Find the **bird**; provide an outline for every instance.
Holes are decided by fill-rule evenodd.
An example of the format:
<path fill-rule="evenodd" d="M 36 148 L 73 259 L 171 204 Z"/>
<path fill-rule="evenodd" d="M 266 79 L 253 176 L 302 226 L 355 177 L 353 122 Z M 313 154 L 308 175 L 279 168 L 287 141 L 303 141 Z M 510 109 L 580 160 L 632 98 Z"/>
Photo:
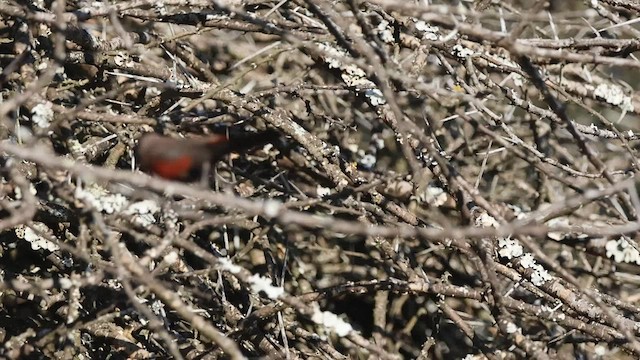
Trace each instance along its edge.
<path fill-rule="evenodd" d="M 203 173 L 213 164 L 231 152 L 242 153 L 256 147 L 277 141 L 281 136 L 275 129 L 261 132 L 240 134 L 230 137 L 220 134 L 214 134 L 176 138 L 151 132 L 143 134 L 140 138 L 134 151 L 136 160 L 139 164 L 141 171 L 161 177 L 165 179 L 186 182 L 190 182 L 202 177 Z"/>

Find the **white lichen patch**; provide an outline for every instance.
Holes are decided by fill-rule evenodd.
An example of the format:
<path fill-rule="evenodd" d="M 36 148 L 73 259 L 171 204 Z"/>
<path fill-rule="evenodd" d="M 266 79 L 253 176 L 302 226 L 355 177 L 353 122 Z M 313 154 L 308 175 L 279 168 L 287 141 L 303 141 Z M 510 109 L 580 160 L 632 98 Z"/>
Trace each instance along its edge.
<path fill-rule="evenodd" d="M 176 251 L 171 251 L 163 257 L 163 260 L 166 264 L 171 265 L 175 264 L 181 259 Z"/>
<path fill-rule="evenodd" d="M 393 30 L 390 26 L 389 22 L 385 20 L 383 20 L 377 25 L 376 30 L 377 34 L 380 39 L 386 43 L 394 43 Z"/>
<path fill-rule="evenodd" d="M 485 360 L 486 358 L 481 354 L 468 354 L 461 360 Z"/>
<path fill-rule="evenodd" d="M 431 205 L 435 207 L 439 207 L 445 204 L 448 198 L 448 195 L 443 188 L 429 185 L 426 189 L 425 194 L 425 201 Z"/>
<path fill-rule="evenodd" d="M 522 256 L 524 252 L 523 247 L 515 240 L 508 238 L 503 238 L 498 241 L 499 250 L 498 253 L 501 257 L 506 257 L 504 258 L 511 259 L 516 258 Z"/>
<path fill-rule="evenodd" d="M 164 2 L 160 1 L 157 1 L 153 2 L 154 9 L 158 15 L 165 16 L 169 13 Z M 211 15 L 208 14 L 207 13 L 206 18 L 207 21 L 214 20 L 209 17 L 214 15 Z M 221 18 L 224 17 L 221 15 L 217 15 Z"/>
<path fill-rule="evenodd" d="M 14 190 L 14 197 L 16 200 L 20 200 L 23 198 L 22 189 L 19 187 L 15 187 Z M 31 183 L 29 183 L 29 193 L 32 195 L 37 195 L 37 190 L 33 184 Z"/>
<path fill-rule="evenodd" d="M 620 237 L 622 238 L 607 241 L 605 245 L 606 255 L 609 258 L 618 263 L 635 263 L 640 265 L 640 254 L 637 249 L 630 244 L 625 237 Z"/>
<path fill-rule="evenodd" d="M 237 274 L 241 272 L 242 268 L 239 266 L 234 264 L 227 258 L 219 258 L 218 260 L 221 270 L 226 271 L 227 271 L 233 274 Z"/>
<path fill-rule="evenodd" d="M 381 91 L 377 89 L 366 89 L 364 93 L 365 97 L 366 97 L 370 100 L 372 105 L 377 106 L 385 104 L 386 102 L 383 95 Z M 373 84 L 372 82 L 369 84 Z"/>
<path fill-rule="evenodd" d="M 475 225 L 484 228 L 492 227 L 494 228 L 498 228 L 499 224 L 497 220 L 487 213 L 483 211 L 475 220 Z"/>
<path fill-rule="evenodd" d="M 163 302 L 159 300 L 155 300 L 151 302 L 149 307 L 153 313 L 163 318 L 166 318 L 166 315 L 165 306 Z"/>
<path fill-rule="evenodd" d="M 112 194 L 102 187 L 96 184 L 93 184 L 84 189 L 78 186 L 75 193 L 76 198 L 80 199 L 88 203 L 99 211 L 107 214 L 111 214 L 122 211 L 128 205 L 128 199 L 121 194 Z"/>
<path fill-rule="evenodd" d="M 134 59 L 128 54 L 124 52 L 118 52 L 114 57 L 114 63 L 118 66 L 122 68 L 131 68 L 135 67 L 136 63 Z"/>
<path fill-rule="evenodd" d="M 517 259 L 522 267 L 526 269 L 533 269 L 530 278 L 531 283 L 537 286 L 541 286 L 546 282 L 552 279 L 551 274 L 541 265 L 537 263 L 534 257 L 531 253 L 524 253 L 524 250 L 520 243 L 516 240 L 508 238 L 498 239 L 498 248 L 499 246 L 498 254 L 502 257 L 506 258 L 510 260 Z"/>
<path fill-rule="evenodd" d="M 561 217 L 559 218 L 555 218 L 548 221 L 546 222 L 547 226 L 552 227 L 556 226 L 559 227 L 567 227 L 570 225 L 569 220 L 565 217 Z M 566 235 L 560 232 L 550 232 L 546 235 L 553 240 L 558 241 L 563 240 L 565 236 Z"/>
<path fill-rule="evenodd" d="M 52 107 L 52 103 L 48 102 L 44 102 L 37 105 L 33 107 L 32 112 L 32 120 L 34 124 L 41 128 L 48 128 L 53 120 L 54 114 Z"/>
<path fill-rule="evenodd" d="M 314 312 L 311 319 L 313 321 L 317 324 L 324 326 L 328 330 L 335 333 L 339 336 L 347 336 L 353 329 L 351 325 L 343 320 L 335 314 L 327 311 L 321 311 L 318 305 L 314 303 Z"/>
<path fill-rule="evenodd" d="M 439 27 L 431 25 L 422 20 L 415 19 L 411 19 L 415 22 L 416 31 L 417 30 L 421 32 L 424 39 L 434 41 L 441 39 Z"/>
<path fill-rule="evenodd" d="M 603 99 L 608 103 L 612 105 L 618 106 L 624 111 L 634 111 L 634 106 L 633 106 L 631 97 L 626 95 L 621 87 L 616 85 L 610 84 L 599 84 L 594 90 L 594 96 Z"/>
<path fill-rule="evenodd" d="M 51 230 L 44 223 L 38 222 L 34 222 L 29 225 L 20 225 L 15 228 L 15 232 L 17 237 L 30 243 L 32 249 L 37 250 L 42 249 L 50 251 L 55 251 L 59 249 L 58 245 L 48 240 L 40 234 L 45 234 L 53 238 L 55 238 Z"/>
<path fill-rule="evenodd" d="M 440 187 L 430 184 L 425 188 L 423 192 L 419 193 L 416 199 L 418 202 L 427 204 L 434 207 L 439 207 L 445 204 L 448 198 L 448 194 Z"/>
<path fill-rule="evenodd" d="M 364 169 L 371 170 L 375 165 L 377 161 L 377 159 L 375 155 L 371 154 L 366 154 L 362 156 L 362 157 L 358 162 Z"/>
<path fill-rule="evenodd" d="M 329 188 L 318 185 L 316 189 L 317 196 L 322 198 L 323 197 L 330 195 L 331 191 Z"/>
<path fill-rule="evenodd" d="M 322 43 L 318 45 L 326 54 L 325 61 L 329 67 L 341 70 L 341 79 L 348 85 L 357 89 L 366 89 L 362 92 L 370 101 L 372 105 L 377 106 L 385 104 L 386 102 L 382 93 L 373 82 L 368 79 L 366 72 L 355 64 L 345 64 L 340 61 L 340 58 L 347 58 L 349 57 L 346 51 L 338 49 L 331 45 Z"/>
<path fill-rule="evenodd" d="M 272 280 L 269 278 L 263 277 L 257 274 L 253 274 L 249 279 L 251 286 L 251 291 L 257 294 L 262 290 L 270 299 L 275 300 L 284 294 L 284 289 L 281 287 L 277 287 L 272 285 Z"/>
<path fill-rule="evenodd" d="M 156 222 L 155 215 L 160 211 L 160 207 L 155 201 L 151 200 L 144 200 L 132 204 L 127 207 L 122 214 L 131 216 L 131 222 L 140 226 L 145 227 L 150 225 Z"/>
<path fill-rule="evenodd" d="M 534 271 L 531 275 L 531 281 L 534 285 L 539 286 L 552 279 L 552 276 L 539 264 L 535 260 L 532 254 L 528 253 L 520 257 L 520 265 L 525 268 L 531 269 Z"/>
<path fill-rule="evenodd" d="M 276 200 L 271 199 L 264 202 L 263 209 L 264 215 L 269 218 L 273 218 L 277 216 L 280 212 L 282 208 L 282 203 Z"/>
<path fill-rule="evenodd" d="M 452 49 L 451 54 L 459 58 L 465 59 L 475 54 L 475 51 L 460 44 L 455 44 Z"/>
<path fill-rule="evenodd" d="M 506 332 L 509 334 L 517 333 L 518 329 L 517 325 L 512 322 L 508 322 L 507 326 L 506 327 Z"/>
<path fill-rule="evenodd" d="M 381 150 L 385 148 L 385 141 L 383 135 L 379 133 L 374 133 L 372 136 L 371 142 L 377 150 Z"/>

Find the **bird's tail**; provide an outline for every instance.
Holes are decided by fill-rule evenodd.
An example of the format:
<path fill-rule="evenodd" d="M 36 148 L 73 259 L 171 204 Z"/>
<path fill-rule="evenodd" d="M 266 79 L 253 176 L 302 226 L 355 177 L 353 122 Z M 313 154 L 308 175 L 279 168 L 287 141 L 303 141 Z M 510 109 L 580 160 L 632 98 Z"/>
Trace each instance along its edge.
<path fill-rule="evenodd" d="M 232 133 L 226 134 L 227 138 L 227 152 L 236 152 L 241 153 L 256 148 L 261 147 L 267 144 L 272 144 L 278 142 L 283 137 L 281 133 L 275 130 L 269 130 L 252 133 L 244 132 Z"/>

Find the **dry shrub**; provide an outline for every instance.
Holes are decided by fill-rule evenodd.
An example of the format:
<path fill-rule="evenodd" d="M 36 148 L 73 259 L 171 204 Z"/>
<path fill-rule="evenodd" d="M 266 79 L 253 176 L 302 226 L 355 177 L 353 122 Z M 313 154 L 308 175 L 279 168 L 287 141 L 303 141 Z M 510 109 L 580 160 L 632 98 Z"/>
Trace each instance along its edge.
<path fill-rule="evenodd" d="M 638 292 L 640 253 L 636 240 L 640 202 L 636 189 L 640 104 L 637 94 L 640 7 L 631 1 L 488 1 L 302 0 L 0 1 L 0 74 L 1 238 L 0 356 L 11 358 L 323 358 L 509 359 L 514 358 L 640 358 Z M 153 131 L 175 137 L 223 131 L 236 134 L 277 130 L 282 137 L 270 145 L 227 156 L 215 165 L 205 182 L 182 184 L 137 172 L 132 150 L 141 134 Z"/>

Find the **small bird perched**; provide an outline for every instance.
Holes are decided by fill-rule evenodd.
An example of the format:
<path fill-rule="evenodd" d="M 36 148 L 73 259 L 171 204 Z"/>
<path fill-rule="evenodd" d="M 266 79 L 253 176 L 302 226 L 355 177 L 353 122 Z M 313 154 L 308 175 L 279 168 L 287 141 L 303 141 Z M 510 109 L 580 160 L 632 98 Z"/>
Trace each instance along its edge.
<path fill-rule="evenodd" d="M 219 160 L 227 154 L 233 152 L 241 152 L 275 141 L 282 136 L 276 131 L 266 131 L 257 133 L 243 134 L 231 138 L 220 134 L 183 138 L 174 138 L 154 133 L 146 133 L 139 139 L 134 153 L 142 171 L 154 174 L 166 179 L 182 181 L 194 181 L 212 164 Z"/>

